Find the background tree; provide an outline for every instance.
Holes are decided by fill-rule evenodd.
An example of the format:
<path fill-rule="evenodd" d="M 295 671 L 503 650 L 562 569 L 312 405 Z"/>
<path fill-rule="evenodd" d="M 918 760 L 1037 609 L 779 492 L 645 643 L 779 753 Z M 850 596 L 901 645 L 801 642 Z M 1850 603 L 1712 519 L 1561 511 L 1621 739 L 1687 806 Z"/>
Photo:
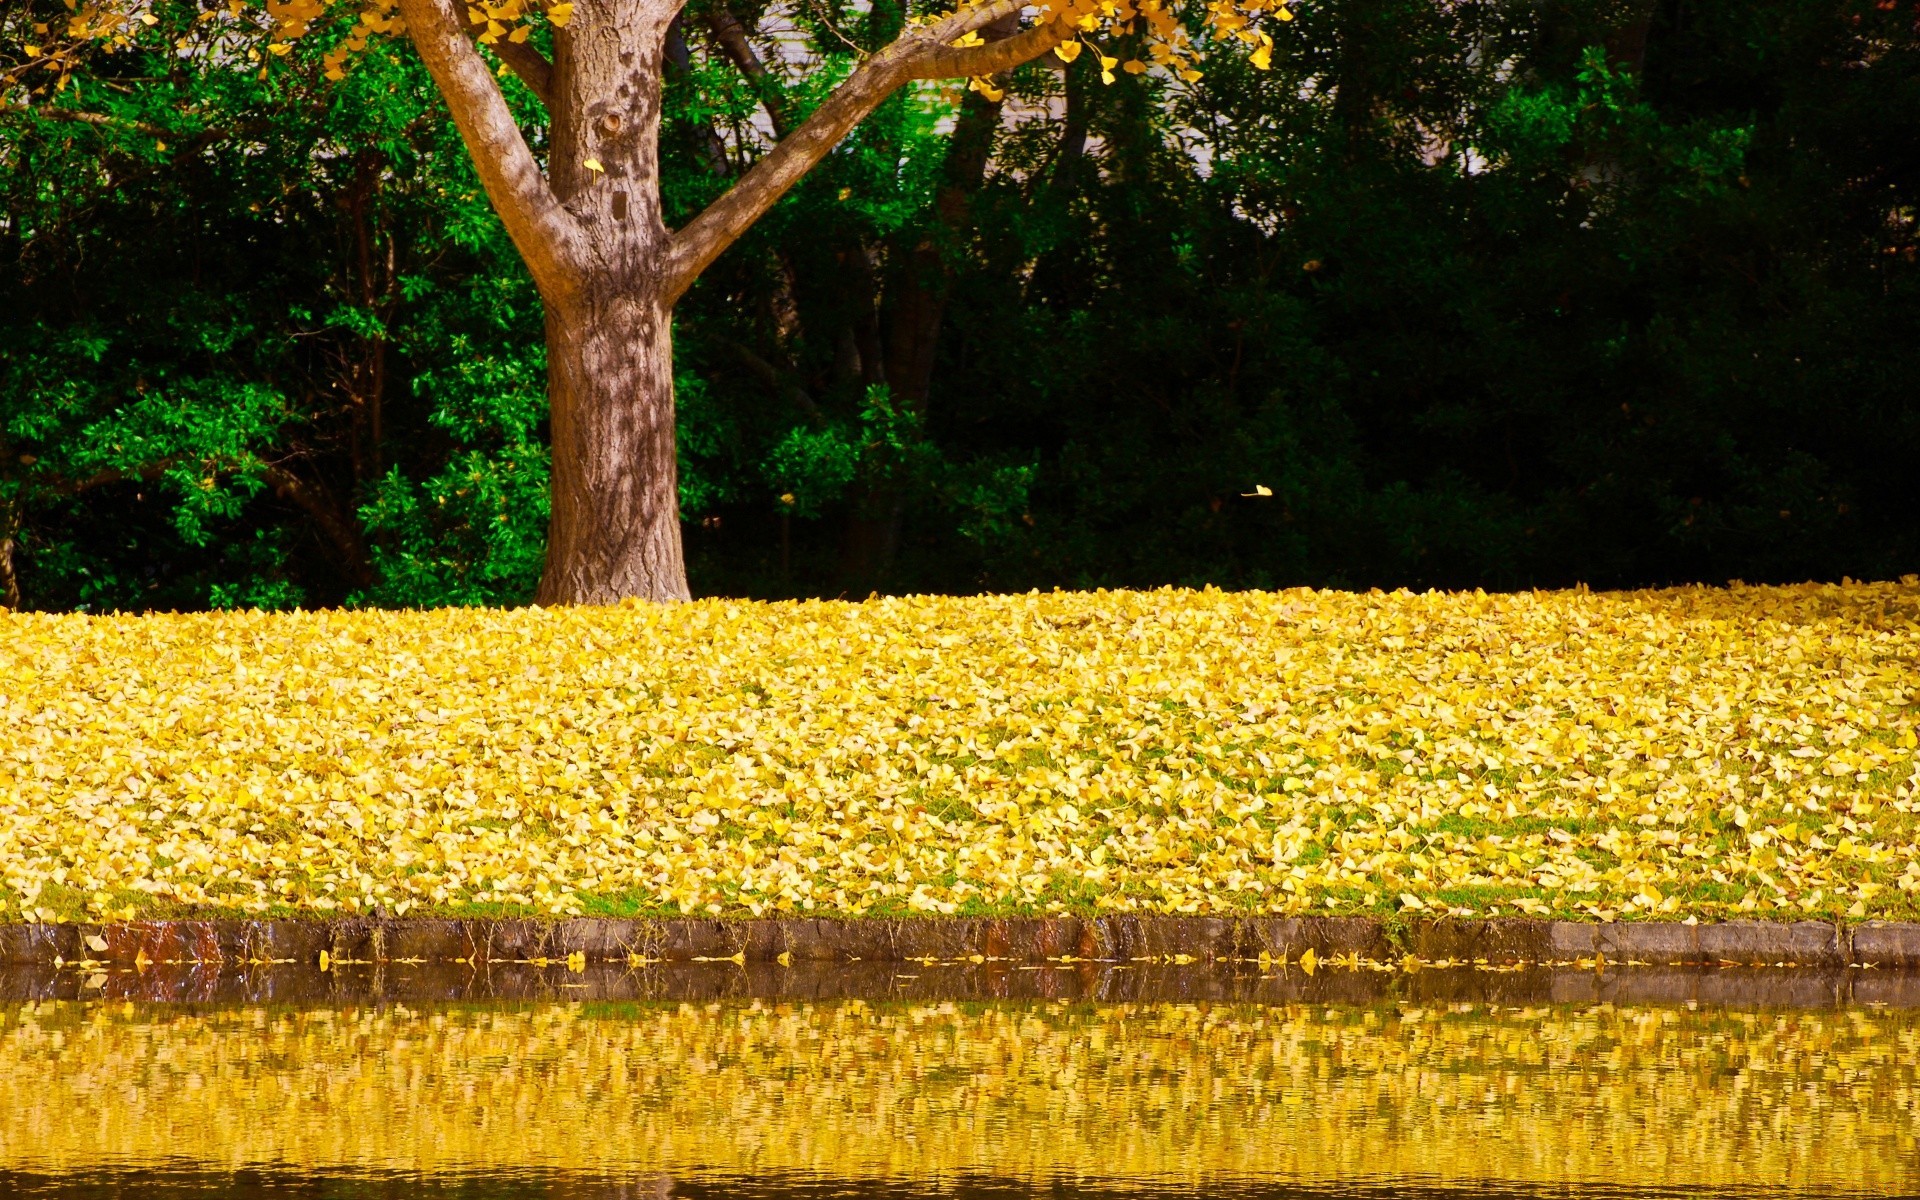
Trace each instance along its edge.
<path fill-rule="evenodd" d="M 709 269 L 676 307 L 680 501 L 692 585 L 703 593 L 768 596 L 1111 585 L 1551 586 L 1895 576 L 1920 569 L 1920 408 L 1913 397 L 1920 47 L 1912 5 L 1699 2 L 1441 6 L 1321 0 L 1287 28 L 1264 74 L 1197 31 L 1210 68 L 1199 82 L 1046 57 L 963 94 L 897 90 Z M 521 603 L 533 593 L 547 522 L 542 310 L 416 60 L 391 46 L 329 82 L 320 27 L 256 78 L 201 56 L 132 48 L 78 64 L 65 90 L 0 119 L 0 494 L 11 498 L 21 603 L 45 607 L 192 607 L 215 603 Z M 870 10 L 693 5 L 667 40 L 661 164 L 665 224 L 683 227 L 777 141 L 770 107 L 802 115 L 886 33 Z M 275 462 L 324 491 L 365 546 L 372 582 L 356 583 L 326 526 L 247 464 Z M 889 349 L 922 295 L 940 298 L 923 396 L 910 395 Z M 941 205 L 968 115 L 992 113 L 986 161 L 951 221 Z M 166 46 L 223 27 L 167 0 L 143 36 Z M 501 88 L 537 158 L 547 143 L 544 106 L 511 75 Z M 364 188 L 376 303 L 363 303 L 354 182 Z M 146 413 L 171 442 L 93 436 Z M 0 64 L 37 35 L 0 10 Z M 355 155 L 369 139 L 391 149 L 362 173 Z M 1340 104 L 1349 69 L 1366 85 Z"/>
<path fill-rule="evenodd" d="M 684 0 L 601 0 L 463 5 L 456 0 L 373 0 L 327 60 L 335 77 L 373 34 L 406 32 L 449 109 L 483 186 L 541 295 L 545 314 L 552 477 L 551 518 L 538 600 L 549 603 L 605 603 L 632 596 L 668 601 L 688 596 L 679 526 L 671 342 L 672 307 L 703 270 L 887 97 L 912 80 L 991 76 L 1045 53 L 1083 31 L 1145 25 L 1163 60 L 1182 69 L 1179 34 L 1161 0 L 1070 0 L 1042 6 L 1032 28 L 1014 29 L 1025 0 L 981 0 L 923 25 L 898 8 L 893 39 L 868 56 L 723 194 L 676 232 L 663 221 L 658 137 L 668 41 Z M 475 41 L 476 34 L 549 108 L 547 161 L 538 161 Z M 67 39 L 95 39 L 114 51 L 139 36 L 152 15 L 97 0 L 66 23 Z M 280 39 L 268 52 L 283 55 L 331 10 L 328 0 L 287 0 L 267 5 Z M 1212 9 L 1217 25 L 1246 25 L 1227 0 Z M 529 38 L 540 23 L 552 37 L 551 62 Z M 51 57 L 63 64 L 74 51 L 63 47 Z M 1004 35 L 986 42 L 983 28 Z"/>

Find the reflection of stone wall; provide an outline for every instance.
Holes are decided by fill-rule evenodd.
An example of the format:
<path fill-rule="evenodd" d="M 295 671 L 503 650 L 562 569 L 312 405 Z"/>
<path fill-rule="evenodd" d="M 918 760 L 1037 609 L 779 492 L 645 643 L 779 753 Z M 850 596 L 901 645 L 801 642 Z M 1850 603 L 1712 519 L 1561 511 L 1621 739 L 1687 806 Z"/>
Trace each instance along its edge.
<path fill-rule="evenodd" d="M 1878 1007 L 1920 1010 L 1920 971 L 1746 967 L 1451 968 L 1324 965 L 1311 975 L 1296 964 L 1061 962 L 1023 965 L 1001 961 L 870 961 L 782 965 L 761 961 L 663 962 L 631 967 L 590 961 L 578 969 L 562 958 L 476 964 L 342 961 L 324 972 L 307 965 L 171 964 L 140 970 L 88 963 L 42 964 L 0 970 L 0 1005 L 61 1000 L 217 1005 L 350 1006 L 392 1003 L 437 1005 L 513 1001 L 815 1003 L 858 998 L 902 1003 L 1087 1001 L 1102 1004 L 1176 1004 L 1384 1006 L 1683 1005 L 1779 1010 Z"/>
<path fill-rule="evenodd" d="M 578 1004 L 177 1011 L 123 1005 L 51 1003 L 0 1010 L 0 1168 L 44 1170 L 160 1161 L 447 1170 L 511 1166 L 722 1172 L 818 1171 L 842 1177 L 922 1177 L 977 1170 L 1004 1176 L 1159 1176 L 1170 1182 L 1268 1175 L 1297 1178 L 1421 1175 L 1440 1180 L 1609 1180 L 1625 1184 L 1777 1184 L 1894 1193 L 1920 1188 L 1920 1016 L 1904 1012 L 1767 1012 L 1589 1007 L 1111 1005 L 881 1005 L 850 1001 L 820 1004 Z"/>

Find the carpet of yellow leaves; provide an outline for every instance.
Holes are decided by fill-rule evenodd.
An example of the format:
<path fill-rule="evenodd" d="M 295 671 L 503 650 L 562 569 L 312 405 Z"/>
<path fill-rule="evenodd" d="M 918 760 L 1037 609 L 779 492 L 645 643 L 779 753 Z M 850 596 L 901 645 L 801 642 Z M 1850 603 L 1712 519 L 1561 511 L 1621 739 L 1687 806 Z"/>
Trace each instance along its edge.
<path fill-rule="evenodd" d="M 870 1004 L 811 1005 L 588 1004 L 219 1008 L 53 1003 L 0 1011 L 0 1169 L 68 1173 L 111 1167 L 397 1171 L 447 1176 L 501 1169 L 749 1177 L 763 1196 L 780 1177 L 838 1180 L 946 1180 L 979 1173 L 1005 1180 L 1153 1180 L 1155 1191 L 1205 1194 L 1231 1181 L 1320 1180 L 1539 1183 L 1558 1196 L 1576 1182 L 1603 1181 L 1632 1196 L 1655 1180 L 1672 1194 L 1711 1186 L 1714 1195 L 1910 1195 L 1920 1186 L 1920 1015 L 1907 1011 L 1738 1012 L 1718 1008 L 1579 1008 Z"/>
<path fill-rule="evenodd" d="M 1911 917 L 1920 907 L 1920 581 L 1899 584 L 1510 594 L 1110 592 L 773 604 L 712 600 L 671 607 L 101 616 L 0 613 L 0 919 L 77 919 L 171 913 L 862 913 L 1051 911 L 1553 913 L 1592 917 Z"/>

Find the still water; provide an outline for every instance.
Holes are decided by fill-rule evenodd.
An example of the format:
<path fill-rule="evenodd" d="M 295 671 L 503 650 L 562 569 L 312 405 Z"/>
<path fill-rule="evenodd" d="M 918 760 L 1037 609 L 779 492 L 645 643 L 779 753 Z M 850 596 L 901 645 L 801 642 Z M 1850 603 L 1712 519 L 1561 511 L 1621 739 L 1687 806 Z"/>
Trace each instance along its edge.
<path fill-rule="evenodd" d="M 159 1003 L 102 998 L 0 1002 L 0 1197 L 553 1197 L 644 1200 L 895 1198 L 1131 1200 L 1670 1196 L 1808 1197 L 1920 1195 L 1920 1010 L 1882 1007 L 1773 1008 L 1699 1004 L 1430 1002 L 1395 996 L 1337 1002 L 860 999 L 540 999 Z"/>

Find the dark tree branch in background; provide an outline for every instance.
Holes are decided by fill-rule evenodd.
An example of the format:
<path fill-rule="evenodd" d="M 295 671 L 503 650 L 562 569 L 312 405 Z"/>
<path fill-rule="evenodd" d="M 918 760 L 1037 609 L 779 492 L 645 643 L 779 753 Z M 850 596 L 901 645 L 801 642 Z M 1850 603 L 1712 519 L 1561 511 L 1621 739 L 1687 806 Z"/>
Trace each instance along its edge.
<path fill-rule="evenodd" d="M 722 0 L 712 0 L 706 10 L 707 24 L 722 52 L 749 81 L 758 95 L 767 114 L 776 139 L 784 139 L 793 127 L 781 85 L 757 54 L 743 25 Z"/>
<path fill-rule="evenodd" d="M 1048 189 L 1057 195 L 1066 195 L 1076 179 L 1079 165 L 1084 157 L 1089 131 L 1088 115 L 1087 78 L 1092 68 L 1086 66 L 1077 71 L 1073 63 L 1063 64 L 1063 117 L 1059 144 L 1051 167 Z"/>
<path fill-rule="evenodd" d="M 21 607 L 22 595 L 14 562 L 14 554 L 20 519 L 17 509 L 11 505 L 0 507 L 0 610 L 16 611 Z"/>
<path fill-rule="evenodd" d="M 745 343 L 733 341 L 728 343 L 742 362 L 768 389 L 798 407 L 815 425 L 824 425 L 827 419 L 811 395 L 803 388 L 785 379 L 779 369 Z"/>
<path fill-rule="evenodd" d="M 685 12 L 676 16 L 668 27 L 663 58 L 671 79 L 682 84 L 689 82 L 692 76 L 691 53 L 685 35 Z M 703 118 L 697 124 L 696 135 L 699 141 L 699 150 L 710 171 L 717 175 L 732 175 L 732 165 L 725 142 L 713 125 L 711 120 Z"/>
<path fill-rule="evenodd" d="M 0 103 L 0 114 L 30 114 L 44 120 L 61 121 L 124 129 L 160 138 L 176 136 L 173 131 L 157 126 L 113 116 L 56 107 Z"/>
<path fill-rule="evenodd" d="M 82 478 L 55 482 L 46 490 L 54 495 L 71 497 L 105 486 L 123 482 L 139 481 L 152 482 L 159 480 L 181 460 L 177 458 L 169 458 L 131 469 L 107 468 Z"/>
<path fill-rule="evenodd" d="M 259 472 L 261 478 L 281 498 L 293 504 L 309 517 L 335 550 L 350 582 L 362 588 L 373 581 L 372 564 L 359 528 L 343 514 L 331 497 L 279 464 L 261 464 Z"/>

